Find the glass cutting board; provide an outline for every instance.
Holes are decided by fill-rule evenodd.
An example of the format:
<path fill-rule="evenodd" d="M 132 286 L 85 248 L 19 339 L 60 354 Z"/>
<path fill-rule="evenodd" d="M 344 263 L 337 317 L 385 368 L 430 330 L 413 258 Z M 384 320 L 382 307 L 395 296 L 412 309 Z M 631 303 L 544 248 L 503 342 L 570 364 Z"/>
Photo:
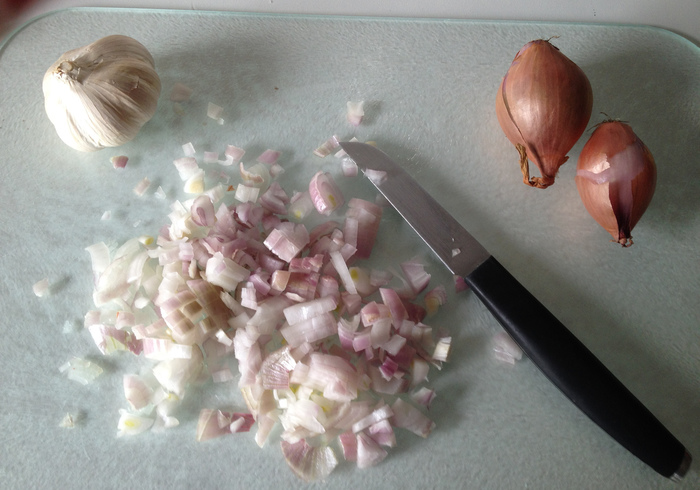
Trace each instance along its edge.
<path fill-rule="evenodd" d="M 310 176 L 322 169 L 335 174 L 347 194 L 373 198 L 372 186 L 361 179 L 341 178 L 337 160 L 312 156 L 312 150 L 332 135 L 375 141 L 406 168 L 625 383 L 696 456 L 700 458 L 700 254 L 697 247 L 700 236 L 700 49 L 668 31 L 639 26 L 265 15 L 168 11 L 79 9 L 60 11 L 36 19 L 13 33 L 0 48 L 0 221 L 3 249 L 0 259 L 0 364 L 1 478 L 4 488 L 385 488 L 678 488 L 640 463 L 584 416 L 526 360 L 511 366 L 495 361 L 490 342 L 500 327 L 470 293 L 454 294 L 430 323 L 450 331 L 454 342 L 449 362 L 430 379 L 438 394 L 429 413 L 438 426 L 426 440 L 402 432 L 384 463 L 363 471 L 343 461 L 325 482 L 303 485 L 287 467 L 276 442 L 259 449 L 250 433 L 196 443 L 196 418 L 200 408 L 244 407 L 234 383 L 196 388 L 182 404 L 177 428 L 117 439 L 118 410 L 125 407 L 121 376 L 136 367 L 124 356 L 102 357 L 81 325 L 84 314 L 92 308 L 90 262 L 85 247 L 99 241 L 120 243 L 134 236 L 154 235 L 167 220 L 169 202 L 186 197 L 172 163 L 189 141 L 200 151 L 222 152 L 228 143 L 244 148 L 252 159 L 269 147 L 281 151 L 282 182 L 286 189 L 303 189 Z M 653 202 L 634 232 L 635 246 L 625 250 L 618 247 L 584 210 L 574 184 L 576 158 L 589 133 L 574 147 L 554 186 L 543 192 L 522 185 L 516 152 L 499 129 L 494 110 L 495 92 L 514 55 L 528 40 L 556 36 L 555 44 L 588 73 L 595 99 L 591 126 L 603 120 L 602 112 L 629 122 L 656 157 L 659 181 Z M 44 112 L 41 83 L 45 70 L 64 52 L 116 32 L 136 38 L 152 52 L 164 87 L 156 114 L 135 140 L 121 147 L 88 154 L 75 152 L 60 141 Z M 452 280 L 396 213 L 386 209 L 377 248 L 370 263 L 384 266 L 419 255 L 437 283 Z M 57 369 L 75 355 L 102 365 L 104 374 L 87 387 L 69 380 Z M 365 100 L 366 118 L 356 129 L 344 120 L 348 100 Z M 176 109 L 167 96 L 178 81 L 194 89 L 191 99 Z M 35 298 L 32 284 L 48 277 L 52 294 Z M 223 125 L 206 116 L 209 101 L 223 107 Z M 141 199 L 131 191 L 145 176 L 154 184 Z M 81 414 L 74 429 L 58 427 L 66 412 Z M 109 161 L 115 155 L 129 156 L 127 168 L 117 171 Z M 699 475 L 693 468 L 680 488 L 696 487 Z M 158 185 L 168 194 L 164 201 L 153 194 Z"/>

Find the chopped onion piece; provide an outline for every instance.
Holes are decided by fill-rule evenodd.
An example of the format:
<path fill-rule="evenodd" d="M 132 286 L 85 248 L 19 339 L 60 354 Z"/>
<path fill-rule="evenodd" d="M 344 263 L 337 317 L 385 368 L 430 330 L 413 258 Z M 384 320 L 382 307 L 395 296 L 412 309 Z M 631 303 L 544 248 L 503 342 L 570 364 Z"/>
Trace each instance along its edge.
<path fill-rule="evenodd" d="M 393 414 L 390 406 L 386 405 L 382 405 L 376 409 L 371 413 L 354 424 L 353 423 L 352 430 L 355 434 L 365 429 L 378 422 L 389 419 Z"/>
<path fill-rule="evenodd" d="M 143 196 L 150 186 L 151 182 L 150 181 L 147 177 L 145 177 L 133 188 L 133 192 L 138 196 Z"/>
<path fill-rule="evenodd" d="M 348 122 L 354 126 L 359 126 L 363 120 L 364 114 L 364 101 L 355 102 L 351 101 L 347 101 L 347 118 Z"/>
<path fill-rule="evenodd" d="M 334 150 L 339 147 L 339 141 L 337 136 L 333 135 L 324 142 L 317 148 L 312 152 L 317 156 L 322 158 L 327 156 Z"/>
<path fill-rule="evenodd" d="M 71 429 L 75 427 L 80 417 L 79 414 L 66 413 L 66 414 L 63 418 L 59 423 L 59 427 L 63 428 L 67 428 Z"/>
<path fill-rule="evenodd" d="M 122 156 L 114 156 L 110 158 L 110 161 L 115 169 L 121 169 L 126 167 L 128 161 L 128 157 L 126 156 L 120 155 Z"/>
<path fill-rule="evenodd" d="M 353 462 L 357 461 L 357 438 L 356 434 L 351 431 L 346 431 L 339 436 L 339 439 L 343 453 L 344 460 Z"/>
<path fill-rule="evenodd" d="M 154 423 L 154 419 L 140 415 L 131 413 L 125 410 L 120 410 L 120 418 L 118 424 L 118 432 L 117 436 L 120 437 L 127 435 L 136 435 L 144 432 L 151 428 Z"/>
<path fill-rule="evenodd" d="M 329 254 L 333 265 L 338 273 L 345 288 L 350 294 L 357 294 L 357 290 L 352 277 L 345 261 L 339 251 L 333 251 Z"/>
<path fill-rule="evenodd" d="M 183 145 L 182 146 L 183 152 L 187 157 L 191 157 L 195 155 L 196 153 L 195 149 L 192 143 L 190 142 L 189 142 Z"/>
<path fill-rule="evenodd" d="M 440 306 L 444 305 L 447 300 L 447 295 L 445 287 L 442 285 L 438 285 L 425 294 L 424 301 L 426 309 L 426 313 L 429 315 L 436 313 Z"/>
<path fill-rule="evenodd" d="M 193 91 L 191 88 L 177 81 L 173 86 L 170 93 L 170 100 L 174 102 L 183 102 L 189 100 L 190 97 Z"/>
<path fill-rule="evenodd" d="M 359 173 L 359 168 L 355 161 L 348 157 L 346 158 L 342 158 L 341 163 L 341 169 L 344 176 L 349 177 L 356 177 Z"/>
<path fill-rule="evenodd" d="M 281 154 L 281 152 L 275 150 L 267 149 L 260 155 L 258 157 L 256 161 L 262 163 L 266 164 L 271 165 L 275 164 L 279 158 Z"/>
<path fill-rule="evenodd" d="M 66 363 L 59 367 L 59 371 L 66 374 L 69 379 L 76 381 L 84 385 L 86 385 L 92 382 L 103 373 L 103 369 L 101 367 L 94 363 L 81 358 L 73 357 Z"/>
<path fill-rule="evenodd" d="M 37 282 L 33 286 L 33 290 L 34 294 L 38 297 L 43 297 L 49 294 L 50 290 L 50 284 L 48 279 L 44 278 Z"/>
<path fill-rule="evenodd" d="M 207 164 L 218 163 L 219 153 L 217 152 L 205 151 L 204 154 L 203 159 L 203 163 Z"/>
<path fill-rule="evenodd" d="M 203 169 L 197 169 L 186 181 L 184 187 L 184 192 L 190 194 L 201 194 L 204 190 L 204 177 L 205 173 Z"/>
<path fill-rule="evenodd" d="M 325 478 L 331 473 L 338 463 L 337 459 L 332 449 L 328 446 L 312 447 L 304 440 L 292 443 L 282 440 L 281 447 L 285 460 L 294 473 L 301 479 L 306 482 L 321 480 Z"/>
<path fill-rule="evenodd" d="M 438 340 L 432 355 L 432 359 L 436 361 L 446 361 L 449 353 L 451 341 L 451 337 L 445 337 Z"/>
<path fill-rule="evenodd" d="M 316 209 L 321 215 L 329 215 L 338 208 L 344 204 L 344 198 L 339 188 L 330 173 L 319 171 L 314 175 L 309 184 L 309 194 Z"/>
<path fill-rule="evenodd" d="M 184 157 L 174 160 L 173 163 L 182 181 L 186 181 L 195 174 L 199 171 L 199 167 L 195 158 L 190 156 L 188 157 Z"/>
<path fill-rule="evenodd" d="M 400 265 L 405 278 L 408 283 L 415 294 L 422 292 L 426 288 L 430 281 L 431 277 L 432 276 L 425 271 L 425 265 L 416 257 L 409 261 L 402 262 Z"/>
<path fill-rule="evenodd" d="M 411 399 L 417 404 L 430 409 L 430 405 L 435 397 L 435 391 L 426 387 L 422 387 L 411 394 Z"/>
<path fill-rule="evenodd" d="M 296 224 L 288 222 L 283 222 L 276 226 L 264 241 L 264 245 L 273 253 L 283 260 L 289 262 L 301 252 L 302 248 L 308 244 L 310 239 L 309 234 L 306 228 L 303 224 Z"/>
<path fill-rule="evenodd" d="M 222 125 L 224 122 L 223 118 L 221 117 L 223 113 L 223 108 L 209 101 L 207 108 L 207 117 L 216 120 L 218 124 Z"/>
<path fill-rule="evenodd" d="M 241 184 L 236 187 L 235 198 L 236 199 L 241 202 L 256 202 L 260 193 L 260 189 L 256 187 L 252 187 L 245 185 Z"/>
<path fill-rule="evenodd" d="M 288 307 L 283 310 L 284 316 L 288 323 L 292 325 L 333 310 L 337 307 L 337 302 L 335 298 L 328 296 L 305 302 Z"/>
<path fill-rule="evenodd" d="M 375 186 L 379 186 L 385 182 L 387 178 L 387 173 L 386 171 L 371 169 L 364 169 L 364 174 Z"/>
<path fill-rule="evenodd" d="M 512 337 L 502 330 L 493 337 L 493 348 L 495 357 L 500 361 L 512 364 L 522 359 L 523 353 L 522 349 L 518 345 L 512 338 Z"/>
<path fill-rule="evenodd" d="M 376 465 L 382 461 L 388 456 L 388 452 L 384 449 L 367 434 L 364 432 L 357 433 L 357 464 L 358 468 L 363 469 Z"/>
<path fill-rule="evenodd" d="M 251 414 L 235 413 L 224 412 L 220 410 L 202 409 L 200 412 L 198 422 L 196 440 L 200 442 L 236 432 L 246 432 L 250 430 L 253 422 L 253 418 Z"/>
<path fill-rule="evenodd" d="M 395 427 L 405 428 L 422 437 L 426 438 L 435 427 L 435 423 L 433 422 L 415 407 L 398 397 L 391 407 L 394 414 L 392 418 L 392 422 Z"/>
<path fill-rule="evenodd" d="M 296 347 L 306 342 L 312 343 L 321 340 L 337 333 L 337 322 L 332 314 L 328 313 L 322 313 L 306 320 L 300 321 L 292 325 L 285 325 L 279 331 L 291 347 Z"/>
<path fill-rule="evenodd" d="M 308 191 L 303 191 L 305 192 L 298 193 L 291 198 L 290 204 L 287 210 L 289 216 L 298 221 L 300 221 L 307 217 L 314 208 L 314 204 Z"/>
<path fill-rule="evenodd" d="M 131 374 L 128 374 L 123 377 L 123 385 L 126 399 L 134 410 L 138 410 L 147 406 L 150 402 L 154 392 L 154 390 L 139 376 Z"/>
<path fill-rule="evenodd" d="M 229 165 L 240 161 L 243 157 L 246 151 L 242 149 L 233 145 L 227 145 L 225 152 L 225 157 L 230 158 L 231 162 Z M 228 163 L 228 159 L 226 160 Z"/>

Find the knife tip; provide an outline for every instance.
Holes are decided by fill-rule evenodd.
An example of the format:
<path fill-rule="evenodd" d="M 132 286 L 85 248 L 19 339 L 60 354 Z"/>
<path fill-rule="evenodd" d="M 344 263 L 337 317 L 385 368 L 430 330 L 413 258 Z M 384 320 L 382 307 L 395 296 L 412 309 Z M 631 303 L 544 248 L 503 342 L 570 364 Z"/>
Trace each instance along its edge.
<path fill-rule="evenodd" d="M 678 468 L 670 478 L 673 482 L 680 482 L 684 478 L 688 471 L 691 465 L 692 461 L 692 455 L 686 449 L 683 458 Z"/>

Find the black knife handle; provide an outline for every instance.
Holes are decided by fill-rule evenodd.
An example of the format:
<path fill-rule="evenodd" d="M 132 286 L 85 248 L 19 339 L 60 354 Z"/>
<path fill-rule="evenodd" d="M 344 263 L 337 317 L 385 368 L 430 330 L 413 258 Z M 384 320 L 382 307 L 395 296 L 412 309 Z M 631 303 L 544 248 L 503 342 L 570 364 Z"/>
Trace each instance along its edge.
<path fill-rule="evenodd" d="M 690 464 L 690 455 L 683 446 L 628 389 L 558 320 L 494 258 L 490 257 L 465 278 L 466 282 L 524 352 L 559 389 L 589 417 L 624 447 L 663 476 L 677 480 L 683 477 Z"/>

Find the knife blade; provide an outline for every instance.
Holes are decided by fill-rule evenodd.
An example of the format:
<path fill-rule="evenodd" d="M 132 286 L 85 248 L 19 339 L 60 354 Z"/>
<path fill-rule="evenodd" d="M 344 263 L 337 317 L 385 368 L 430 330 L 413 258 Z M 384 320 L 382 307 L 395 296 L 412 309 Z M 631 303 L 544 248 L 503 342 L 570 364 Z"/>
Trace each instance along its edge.
<path fill-rule="evenodd" d="M 341 142 L 340 146 L 370 179 L 380 192 L 408 223 L 453 274 L 463 277 L 470 288 L 524 352 L 552 383 L 594 422 L 634 455 L 660 474 L 675 481 L 681 480 L 690 467 L 692 457 L 684 446 L 560 321 L 525 288 L 464 228 L 402 168 L 376 147 L 358 142 Z"/>

